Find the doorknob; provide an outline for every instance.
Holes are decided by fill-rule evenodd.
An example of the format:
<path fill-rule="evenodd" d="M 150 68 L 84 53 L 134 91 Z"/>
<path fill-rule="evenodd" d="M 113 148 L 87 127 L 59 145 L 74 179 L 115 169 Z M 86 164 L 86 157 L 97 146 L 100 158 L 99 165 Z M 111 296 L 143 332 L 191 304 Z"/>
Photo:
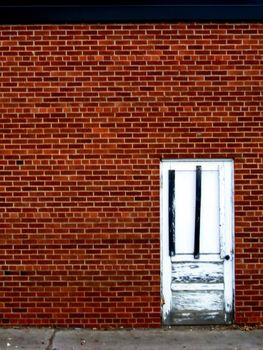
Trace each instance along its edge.
<path fill-rule="evenodd" d="M 229 259 L 230 261 L 230 255 L 227 255 L 223 258 L 228 261 Z"/>

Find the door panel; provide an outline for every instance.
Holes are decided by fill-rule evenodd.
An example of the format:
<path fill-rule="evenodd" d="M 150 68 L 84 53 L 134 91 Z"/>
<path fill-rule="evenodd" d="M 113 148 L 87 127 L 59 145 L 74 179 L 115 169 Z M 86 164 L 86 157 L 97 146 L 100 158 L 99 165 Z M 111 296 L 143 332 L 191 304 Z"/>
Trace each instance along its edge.
<path fill-rule="evenodd" d="M 211 324 L 228 323 L 232 322 L 233 306 L 233 238 L 232 161 L 167 161 L 162 163 L 161 168 L 162 185 L 161 192 L 162 277 L 162 290 L 163 304 L 162 311 L 164 324 L 170 325 L 179 324 Z M 198 192 L 200 207 L 200 221 L 196 220 L 196 198 Z M 196 239 L 200 240 L 198 254 L 194 256 L 194 247 Z M 199 172 L 199 181 L 200 191 L 196 192 L 197 167 Z M 200 239 L 196 234 L 196 225 L 200 225 Z M 200 181 L 200 168 L 202 176 Z"/>
<path fill-rule="evenodd" d="M 180 262 L 180 261 L 172 263 L 172 283 L 178 283 L 176 284 L 182 283 L 184 284 L 190 281 L 193 283 L 205 283 L 207 284 L 224 283 L 224 275 L 223 262 L 199 261 L 185 262 Z"/>
<path fill-rule="evenodd" d="M 190 325 L 198 324 L 196 325 L 207 324 L 221 324 L 224 317 L 224 295 L 222 291 L 218 290 L 214 291 L 206 290 L 200 291 L 193 291 L 186 293 L 182 291 L 174 294 L 172 301 L 172 308 L 173 312 L 170 313 L 169 318 L 169 325 L 174 325 L 178 324 L 185 325 L 191 324 Z"/>

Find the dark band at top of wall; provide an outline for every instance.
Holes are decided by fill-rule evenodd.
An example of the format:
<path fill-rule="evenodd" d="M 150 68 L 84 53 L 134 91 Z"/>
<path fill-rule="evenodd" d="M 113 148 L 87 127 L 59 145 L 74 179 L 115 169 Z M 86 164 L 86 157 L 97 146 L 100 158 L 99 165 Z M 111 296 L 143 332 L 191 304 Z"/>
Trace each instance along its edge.
<path fill-rule="evenodd" d="M 228 1 L 217 0 L 213 1 L 204 0 L 200 1 L 188 0 L 184 1 L 168 0 L 146 0 L 142 1 L 136 0 L 132 1 L 128 0 L 102 1 L 103 0 L 91 1 L 84 0 L 70 1 L 33 1 L 28 0 L 14 1 L 10 0 L 8 1 L 0 1 L 0 24 L 36 24 L 69 23 L 128 22 L 156 22 L 169 21 L 169 22 L 182 21 L 262 21 L 263 17 L 263 1 L 232 0 Z"/>

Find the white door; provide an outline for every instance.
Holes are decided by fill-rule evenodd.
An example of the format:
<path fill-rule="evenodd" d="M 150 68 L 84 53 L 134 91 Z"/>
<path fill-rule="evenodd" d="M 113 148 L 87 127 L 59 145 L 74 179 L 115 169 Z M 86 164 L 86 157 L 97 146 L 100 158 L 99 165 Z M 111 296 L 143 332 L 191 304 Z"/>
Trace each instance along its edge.
<path fill-rule="evenodd" d="M 233 278 L 233 259 L 233 162 L 229 160 L 171 161 L 161 161 L 161 230 L 162 316 L 164 325 L 189 324 L 218 324 L 231 323 L 233 318 L 233 291 L 234 287 Z"/>

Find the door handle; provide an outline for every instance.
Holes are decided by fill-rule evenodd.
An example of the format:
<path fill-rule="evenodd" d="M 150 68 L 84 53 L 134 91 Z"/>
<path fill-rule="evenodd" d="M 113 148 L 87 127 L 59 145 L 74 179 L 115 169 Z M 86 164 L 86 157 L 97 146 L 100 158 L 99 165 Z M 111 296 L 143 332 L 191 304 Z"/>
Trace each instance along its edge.
<path fill-rule="evenodd" d="M 228 261 L 229 259 L 230 261 L 230 255 L 227 255 L 223 258 Z"/>

